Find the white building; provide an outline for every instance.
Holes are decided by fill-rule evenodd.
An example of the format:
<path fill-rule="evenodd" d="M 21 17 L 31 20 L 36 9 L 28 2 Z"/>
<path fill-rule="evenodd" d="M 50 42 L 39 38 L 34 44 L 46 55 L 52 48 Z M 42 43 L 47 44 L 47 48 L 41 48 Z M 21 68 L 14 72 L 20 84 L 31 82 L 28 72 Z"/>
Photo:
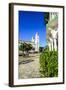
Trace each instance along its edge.
<path fill-rule="evenodd" d="M 38 52 L 39 52 L 39 36 L 38 31 L 35 36 L 35 51 Z"/>
<path fill-rule="evenodd" d="M 54 13 L 50 13 L 49 17 L 49 21 L 47 25 L 47 43 L 49 47 L 50 52 L 51 51 L 55 50 L 56 52 L 58 48 L 58 42 L 57 44 L 58 40 L 58 13 L 52 12 Z"/>
<path fill-rule="evenodd" d="M 32 40 L 30 41 L 25 41 L 21 40 L 19 41 L 19 45 L 21 45 L 21 43 L 33 44 L 32 45 L 34 53 L 35 52 L 39 52 L 39 36 L 38 31 L 35 35 L 35 37 L 32 36 Z"/>

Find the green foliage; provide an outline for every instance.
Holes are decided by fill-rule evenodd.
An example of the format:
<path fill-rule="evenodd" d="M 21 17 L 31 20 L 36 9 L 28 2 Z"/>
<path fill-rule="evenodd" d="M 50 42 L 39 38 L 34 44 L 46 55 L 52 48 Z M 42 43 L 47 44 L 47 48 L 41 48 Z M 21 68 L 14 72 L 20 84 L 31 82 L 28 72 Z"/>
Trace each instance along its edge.
<path fill-rule="evenodd" d="M 31 44 L 23 43 L 19 46 L 19 50 L 23 51 L 27 51 L 27 52 L 32 49 L 32 45 Z"/>
<path fill-rule="evenodd" d="M 44 47 L 39 47 L 39 52 L 43 52 Z"/>
<path fill-rule="evenodd" d="M 58 75 L 58 52 L 56 51 L 48 51 L 48 49 L 44 50 L 44 51 L 40 56 L 40 67 L 41 77 L 57 77 Z"/>
<path fill-rule="evenodd" d="M 25 44 L 23 42 L 19 47 L 20 52 L 21 51 L 25 51 Z"/>
<path fill-rule="evenodd" d="M 27 52 L 32 49 L 32 45 L 30 44 L 26 44 L 26 50 Z"/>
<path fill-rule="evenodd" d="M 47 12 L 45 12 L 44 17 L 45 24 L 47 24 L 49 19 L 49 13 Z"/>

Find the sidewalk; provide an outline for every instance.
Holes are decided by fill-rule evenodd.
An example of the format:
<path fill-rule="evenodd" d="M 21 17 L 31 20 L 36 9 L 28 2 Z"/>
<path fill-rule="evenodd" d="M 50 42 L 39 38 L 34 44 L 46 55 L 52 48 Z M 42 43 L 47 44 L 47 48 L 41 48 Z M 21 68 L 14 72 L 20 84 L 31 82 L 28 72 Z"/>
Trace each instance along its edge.
<path fill-rule="evenodd" d="M 21 59 L 21 60 L 18 61 L 22 63 L 19 63 L 19 70 L 18 71 L 19 71 L 19 79 L 25 79 L 25 78 L 39 78 L 40 77 L 40 72 L 39 72 L 40 65 L 39 65 L 39 54 L 30 54 L 30 56 L 28 58 L 23 58 L 21 59 L 21 57 L 19 59 Z M 22 59 L 24 59 L 23 61 Z"/>

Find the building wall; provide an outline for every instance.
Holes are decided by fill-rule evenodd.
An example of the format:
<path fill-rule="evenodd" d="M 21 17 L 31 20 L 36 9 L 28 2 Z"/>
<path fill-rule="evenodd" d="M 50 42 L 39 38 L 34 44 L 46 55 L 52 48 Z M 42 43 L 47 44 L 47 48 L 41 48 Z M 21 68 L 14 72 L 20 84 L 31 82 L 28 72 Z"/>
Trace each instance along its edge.
<path fill-rule="evenodd" d="M 50 51 L 54 51 L 53 50 L 57 51 L 58 45 L 57 43 L 58 39 L 58 13 L 52 12 L 50 13 L 49 14 L 49 19 L 48 23 L 46 27 L 47 27 L 47 43 Z"/>

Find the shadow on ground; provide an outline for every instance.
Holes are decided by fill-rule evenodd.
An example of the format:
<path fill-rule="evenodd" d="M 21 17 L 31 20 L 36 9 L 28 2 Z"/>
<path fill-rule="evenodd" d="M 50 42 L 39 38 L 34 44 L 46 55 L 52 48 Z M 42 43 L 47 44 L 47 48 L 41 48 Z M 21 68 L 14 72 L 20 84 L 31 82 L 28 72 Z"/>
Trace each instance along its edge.
<path fill-rule="evenodd" d="M 35 61 L 30 59 L 28 60 L 21 61 L 20 60 L 19 65 L 21 64 L 25 64 Z"/>

